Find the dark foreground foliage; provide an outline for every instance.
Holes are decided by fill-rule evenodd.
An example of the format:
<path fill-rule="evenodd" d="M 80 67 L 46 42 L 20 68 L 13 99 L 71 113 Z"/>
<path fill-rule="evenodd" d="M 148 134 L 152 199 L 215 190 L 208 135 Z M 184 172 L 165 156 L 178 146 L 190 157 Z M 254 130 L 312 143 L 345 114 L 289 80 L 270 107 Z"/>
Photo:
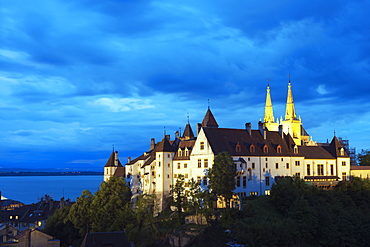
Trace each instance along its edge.
<path fill-rule="evenodd" d="M 202 213 L 211 217 L 207 217 L 209 224 L 205 226 L 199 226 L 181 225 L 176 213 L 170 211 L 162 212 L 159 216 L 153 217 L 155 199 L 150 196 L 143 196 L 138 202 L 134 210 L 128 207 L 127 196 L 120 199 L 116 197 L 112 199 L 105 198 L 105 203 L 92 202 L 97 198 L 104 199 L 85 192 L 76 204 L 80 204 L 81 210 L 65 208 L 57 212 L 48 222 L 46 230 L 50 234 L 62 239 L 64 244 L 77 245 L 85 232 L 97 230 L 102 231 L 122 230 L 123 227 L 131 242 L 135 242 L 135 246 L 171 246 L 171 235 L 182 239 L 189 237 L 187 242 L 183 241 L 181 246 L 225 246 L 232 241 L 249 246 L 369 246 L 370 236 L 367 232 L 370 226 L 370 181 L 354 178 L 349 182 L 342 182 L 333 190 L 325 191 L 307 184 L 302 179 L 286 177 L 278 181 L 273 187 L 270 196 L 247 198 L 244 202 L 243 210 L 229 209 L 208 209 Z M 89 212 L 103 216 L 113 221 L 99 225 L 95 218 L 84 211 L 87 205 L 94 205 L 108 209 L 114 213 L 115 217 L 110 217 L 108 212 L 95 212 L 98 208 L 91 208 Z M 185 201 L 184 208 L 184 215 L 202 212 L 201 207 L 187 206 Z M 81 218 L 76 221 L 68 215 Z M 110 190 L 114 191 L 114 186 L 110 186 Z M 103 204 L 110 204 L 107 208 Z"/>

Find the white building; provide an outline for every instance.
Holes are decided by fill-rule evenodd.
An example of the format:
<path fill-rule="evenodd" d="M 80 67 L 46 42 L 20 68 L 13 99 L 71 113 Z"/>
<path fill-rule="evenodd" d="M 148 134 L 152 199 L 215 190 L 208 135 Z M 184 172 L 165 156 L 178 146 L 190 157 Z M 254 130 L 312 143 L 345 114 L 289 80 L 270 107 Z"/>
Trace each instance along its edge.
<path fill-rule="evenodd" d="M 315 185 L 329 188 L 342 180 L 346 180 L 350 174 L 350 159 L 335 135 L 330 143 L 319 144 L 314 142 L 304 129 L 300 119 L 296 117 L 291 85 L 289 81 L 285 118 L 275 122 L 269 86 L 267 91 L 264 122 L 258 122 L 258 128 L 253 130 L 251 124 L 247 123 L 243 129 L 220 128 L 210 109 L 208 109 L 201 124 L 197 125 L 197 138 L 193 133 L 191 126 L 187 123 L 182 137 L 178 133 L 172 141 L 168 135 L 156 144 L 153 138 L 151 142 L 150 149 L 134 160 L 129 160 L 125 166 L 126 174 L 134 195 L 144 193 L 156 193 L 161 209 L 168 207 L 173 185 L 174 185 L 179 174 L 183 174 L 185 178 L 185 187 L 189 186 L 188 181 L 192 178 L 200 182 L 202 189 L 206 188 L 208 184 L 207 174 L 213 163 L 215 156 L 224 151 L 230 153 L 238 170 L 235 179 L 236 187 L 235 192 L 240 198 L 251 195 L 269 195 L 272 184 L 280 177 L 287 176 L 297 176 Z M 104 177 L 115 176 L 111 166 L 107 163 Z"/>

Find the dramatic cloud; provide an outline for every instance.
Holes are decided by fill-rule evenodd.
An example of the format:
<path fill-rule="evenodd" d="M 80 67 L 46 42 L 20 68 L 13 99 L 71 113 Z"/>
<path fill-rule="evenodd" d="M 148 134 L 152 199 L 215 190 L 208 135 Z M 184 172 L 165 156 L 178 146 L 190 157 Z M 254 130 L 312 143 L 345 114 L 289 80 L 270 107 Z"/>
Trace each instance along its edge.
<path fill-rule="evenodd" d="M 332 138 L 334 133 L 350 140 L 350 145 L 359 149 L 368 149 L 366 137 L 370 115 L 368 95 L 370 91 L 370 27 L 367 19 L 370 3 L 366 1 L 278 1 L 259 2 L 239 1 L 117 1 L 86 1 L 36 0 L 29 4 L 19 0 L 5 0 L 0 3 L 0 121 L 2 128 L 0 135 L 0 164 L 48 167 L 69 167 L 81 164 L 102 167 L 109 156 L 113 143 L 122 158 L 139 155 L 149 147 L 150 138 L 161 139 L 164 132 L 172 135 L 186 124 L 188 113 L 192 125 L 202 121 L 210 99 L 211 108 L 221 127 L 243 128 L 245 122 L 257 123 L 263 116 L 266 84 L 269 77 L 276 119 L 284 114 L 288 76 L 292 83 L 297 112 L 301 116 L 305 127 L 314 140 L 325 141 Z"/>

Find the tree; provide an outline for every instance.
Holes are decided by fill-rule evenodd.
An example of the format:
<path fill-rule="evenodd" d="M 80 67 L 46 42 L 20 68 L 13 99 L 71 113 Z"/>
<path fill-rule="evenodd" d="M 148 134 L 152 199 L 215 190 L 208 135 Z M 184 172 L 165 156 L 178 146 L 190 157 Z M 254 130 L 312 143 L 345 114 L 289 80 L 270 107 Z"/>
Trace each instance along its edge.
<path fill-rule="evenodd" d="M 360 154 L 359 152 L 357 155 L 357 159 L 358 161 L 360 166 L 370 166 L 370 149 L 364 150 L 362 149 Z"/>
<path fill-rule="evenodd" d="M 208 174 L 209 178 L 209 187 L 216 195 L 221 196 L 226 200 L 226 207 L 229 208 L 230 206 L 230 201 L 232 197 L 232 192 L 235 188 L 235 181 L 236 169 L 232 158 L 230 154 L 226 152 L 222 152 L 216 156 L 214 160 L 214 163 Z"/>
<path fill-rule="evenodd" d="M 93 200 L 93 196 L 91 192 L 88 190 L 84 190 L 81 196 L 77 199 L 76 203 L 72 205 L 68 215 L 68 219 L 72 222 L 75 228 L 79 229 L 80 237 L 84 237 L 86 233 L 90 232 L 91 226 L 91 204 Z"/>
<path fill-rule="evenodd" d="M 111 177 L 107 182 L 103 182 L 98 190 L 95 194 L 91 203 L 91 224 L 93 232 L 116 231 L 122 231 L 125 225 L 131 217 L 131 191 L 123 178 L 119 177 Z"/>
<path fill-rule="evenodd" d="M 177 208 L 177 212 L 179 224 L 180 225 L 184 224 L 183 214 L 182 212 L 186 201 L 185 190 L 185 180 L 183 175 L 181 173 L 176 180 L 175 187 L 174 185 L 173 192 L 173 203 L 176 208 Z"/>
<path fill-rule="evenodd" d="M 72 246 L 70 245 L 79 246 L 82 241 L 82 237 L 78 233 L 78 229 L 74 227 L 73 223 L 69 219 L 68 215 L 70 211 L 71 207 L 69 205 L 64 207 L 56 210 L 53 215 L 49 217 L 46 221 L 46 226 L 45 224 L 44 232 L 60 240 L 62 247 L 67 246 Z"/>

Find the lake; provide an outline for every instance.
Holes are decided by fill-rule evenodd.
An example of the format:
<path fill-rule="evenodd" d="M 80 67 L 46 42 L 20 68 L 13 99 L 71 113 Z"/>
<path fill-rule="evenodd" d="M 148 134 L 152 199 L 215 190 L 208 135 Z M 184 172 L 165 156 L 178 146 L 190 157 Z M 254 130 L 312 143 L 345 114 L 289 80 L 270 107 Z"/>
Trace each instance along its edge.
<path fill-rule="evenodd" d="M 37 203 L 39 199 L 47 194 L 57 201 L 64 196 L 65 199 L 70 199 L 74 202 L 80 196 L 83 190 L 88 190 L 93 193 L 98 190 L 99 186 L 103 181 L 103 175 L 88 175 L 84 176 L 8 176 L 0 177 L 0 190 L 3 196 L 4 197 L 22 202 L 26 204 Z"/>

